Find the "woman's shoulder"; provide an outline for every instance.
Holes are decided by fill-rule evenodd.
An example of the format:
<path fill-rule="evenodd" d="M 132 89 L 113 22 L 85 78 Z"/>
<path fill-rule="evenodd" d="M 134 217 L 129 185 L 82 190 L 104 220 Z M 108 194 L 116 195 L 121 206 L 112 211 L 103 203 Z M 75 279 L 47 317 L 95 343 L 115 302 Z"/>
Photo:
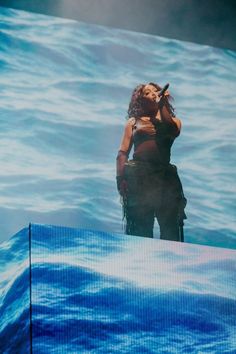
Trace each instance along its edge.
<path fill-rule="evenodd" d="M 134 117 L 130 117 L 127 121 L 126 125 L 130 127 L 134 127 L 134 126 L 136 122 L 136 118 Z"/>

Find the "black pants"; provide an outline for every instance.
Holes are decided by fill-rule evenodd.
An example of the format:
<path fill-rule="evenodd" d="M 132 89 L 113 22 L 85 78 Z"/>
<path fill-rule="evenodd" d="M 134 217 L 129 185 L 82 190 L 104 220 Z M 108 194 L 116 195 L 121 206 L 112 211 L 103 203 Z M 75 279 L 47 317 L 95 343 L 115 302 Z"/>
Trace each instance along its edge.
<path fill-rule="evenodd" d="M 166 240 L 183 241 L 183 221 L 186 217 L 184 212 L 184 208 L 186 204 L 186 200 L 183 194 L 182 186 L 175 166 L 169 165 L 164 168 L 158 169 L 148 164 L 139 162 L 132 161 L 126 165 L 126 177 L 128 184 L 128 189 L 126 197 L 124 199 L 124 209 L 126 221 L 126 234 L 148 237 L 153 237 L 153 230 L 155 218 L 157 219 L 160 229 L 160 238 Z"/>

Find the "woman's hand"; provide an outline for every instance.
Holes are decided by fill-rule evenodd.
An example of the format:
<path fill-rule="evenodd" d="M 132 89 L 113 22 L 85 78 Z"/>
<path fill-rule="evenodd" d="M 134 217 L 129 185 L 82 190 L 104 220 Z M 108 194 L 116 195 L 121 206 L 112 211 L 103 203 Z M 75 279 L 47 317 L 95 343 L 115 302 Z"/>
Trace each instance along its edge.
<path fill-rule="evenodd" d="M 170 96 L 170 93 L 167 89 L 164 93 L 164 96 L 168 96 L 166 97 Z"/>
<path fill-rule="evenodd" d="M 163 103 L 165 98 L 166 98 L 168 99 L 170 95 L 170 92 L 167 90 L 166 90 L 163 95 L 159 96 L 158 94 L 162 91 L 159 91 L 157 94 L 156 102 L 157 104 L 161 102 L 162 103 Z"/>
<path fill-rule="evenodd" d="M 169 97 L 170 97 L 170 94 L 168 90 L 166 90 L 163 95 L 159 96 L 160 95 L 157 95 L 157 99 L 156 101 L 158 108 L 158 109 L 162 109 L 167 102 Z M 158 92 L 158 93 L 159 94 L 161 91 Z"/>
<path fill-rule="evenodd" d="M 164 93 L 164 95 L 159 96 L 159 95 L 161 91 L 158 91 L 157 95 L 158 95 L 157 101 L 156 99 L 157 102 L 159 97 L 159 101 L 162 97 L 167 97 L 167 99 L 170 95 L 169 89 L 168 91 L 167 89 Z"/>

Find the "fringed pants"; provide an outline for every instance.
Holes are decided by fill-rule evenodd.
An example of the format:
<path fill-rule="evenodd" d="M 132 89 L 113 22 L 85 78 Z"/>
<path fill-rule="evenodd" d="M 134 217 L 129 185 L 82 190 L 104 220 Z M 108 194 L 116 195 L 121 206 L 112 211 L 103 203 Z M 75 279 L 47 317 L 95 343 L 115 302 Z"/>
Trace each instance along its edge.
<path fill-rule="evenodd" d="M 126 164 L 125 171 L 125 175 L 128 185 L 127 195 L 123 197 L 124 212 L 124 216 L 126 220 L 126 234 L 148 237 L 153 237 L 154 220 L 157 219 L 160 229 L 160 238 L 165 240 L 184 241 L 183 236 L 183 221 L 186 217 L 184 210 L 186 203 L 186 199 L 183 194 L 182 185 L 177 172 L 177 168 L 173 165 L 169 165 L 163 168 L 158 168 L 145 162 L 131 160 Z"/>

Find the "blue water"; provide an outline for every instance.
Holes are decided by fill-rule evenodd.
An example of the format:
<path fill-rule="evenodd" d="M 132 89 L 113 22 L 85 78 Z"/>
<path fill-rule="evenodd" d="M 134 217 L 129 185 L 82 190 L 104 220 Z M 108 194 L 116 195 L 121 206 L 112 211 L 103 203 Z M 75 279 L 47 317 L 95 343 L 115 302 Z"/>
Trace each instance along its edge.
<path fill-rule="evenodd" d="M 28 230 L 24 229 L 9 240 L 0 244 L 0 354 L 25 354 L 30 353 L 30 297 L 29 266 L 29 243 Z"/>
<path fill-rule="evenodd" d="M 236 265 L 235 250 L 224 249 L 148 239 L 140 237 L 119 235 L 104 232 L 39 225 L 31 225 L 31 256 L 32 342 L 34 354 L 60 353 L 170 353 L 234 353 L 236 345 L 236 284 L 235 277 Z M 1 266 L 0 299 L 0 352 L 4 354 L 28 354 L 30 345 L 29 296 L 29 232 L 25 229 L 0 246 Z"/>
<path fill-rule="evenodd" d="M 172 160 L 178 167 L 188 202 L 185 238 L 187 242 L 236 248 L 235 195 L 236 160 L 235 147 L 235 127 L 236 52 L 154 36 L 130 32 L 15 10 L 0 8 L 0 161 L 1 165 L 0 184 L 0 232 L 2 240 L 26 225 L 28 221 L 89 228 L 111 232 L 122 232 L 121 208 L 115 184 L 115 160 L 122 133 L 131 92 L 136 85 L 143 82 L 155 81 L 163 85 L 170 81 L 170 90 L 175 99 L 176 113 L 183 123 L 182 133 L 173 146 Z M 158 239 L 159 233 L 157 228 L 155 234 Z"/>
<path fill-rule="evenodd" d="M 235 251 L 157 241 L 136 237 L 130 237 L 108 233 L 32 225 L 32 267 L 33 352 L 38 353 L 174 353 L 232 353 L 236 346 L 236 310 Z"/>

